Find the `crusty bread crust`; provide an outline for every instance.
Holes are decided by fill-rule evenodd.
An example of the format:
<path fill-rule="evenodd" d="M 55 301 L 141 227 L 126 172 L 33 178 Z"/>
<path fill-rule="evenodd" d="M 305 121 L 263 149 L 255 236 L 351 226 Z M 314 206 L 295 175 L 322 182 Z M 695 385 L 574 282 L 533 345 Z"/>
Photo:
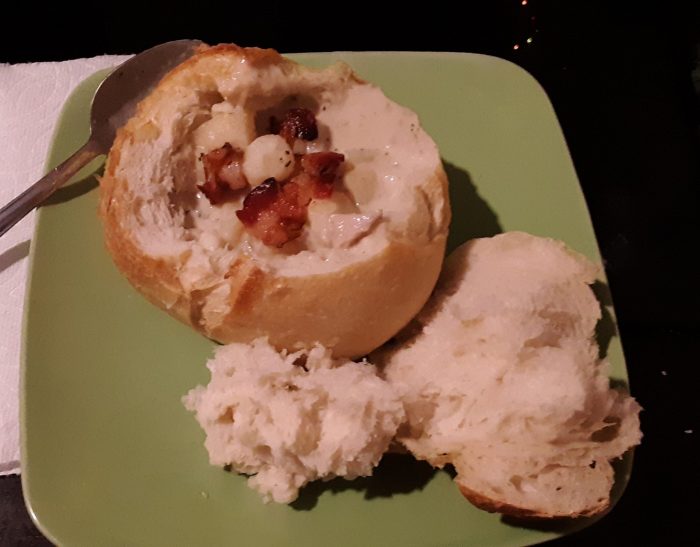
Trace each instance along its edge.
<path fill-rule="evenodd" d="M 423 195 L 442 201 L 442 217 L 431 233 L 417 241 L 399 237 L 392 240 L 380 251 L 332 272 L 297 276 L 283 276 L 259 267 L 254 258 L 241 254 L 216 286 L 202 290 L 186 290 L 178 276 L 179 269 L 188 257 L 186 252 L 178 256 L 154 257 L 145 253 L 125 221 L 133 212 L 133 204 L 138 197 L 131 194 L 128 182 L 118 175 L 125 148 L 140 139 L 138 131 L 149 119 L 149 113 L 180 86 L 189 85 L 192 71 L 228 71 L 232 59 L 244 59 L 250 66 L 261 67 L 275 65 L 285 73 L 309 70 L 281 57 L 276 51 L 225 45 L 204 47 L 194 56 L 173 70 L 139 106 L 137 115 L 119 131 L 108 159 L 104 175 L 100 182 L 100 215 L 103 221 L 106 245 L 117 266 L 130 282 L 153 303 L 206 336 L 223 343 L 250 341 L 261 336 L 268 336 L 272 344 L 279 348 L 295 349 L 319 342 L 332 349 L 335 356 L 354 357 L 365 355 L 390 338 L 418 312 L 427 300 L 437 280 L 443 259 L 450 214 L 448 202 L 447 179 L 441 164 L 435 165 L 435 172 L 421 187 Z M 360 79 L 353 75 L 350 80 L 361 84 Z M 228 291 L 217 290 L 224 285 L 228 285 Z"/>
<path fill-rule="evenodd" d="M 595 505 L 590 506 L 581 511 L 573 513 L 554 513 L 541 511 L 515 506 L 504 501 L 491 498 L 466 486 L 455 479 L 455 481 L 462 495 L 469 501 L 478 508 L 492 513 L 495 512 L 523 519 L 538 519 L 570 518 L 589 517 L 600 514 L 608 509 L 610 501 L 609 498 L 602 501 Z"/>

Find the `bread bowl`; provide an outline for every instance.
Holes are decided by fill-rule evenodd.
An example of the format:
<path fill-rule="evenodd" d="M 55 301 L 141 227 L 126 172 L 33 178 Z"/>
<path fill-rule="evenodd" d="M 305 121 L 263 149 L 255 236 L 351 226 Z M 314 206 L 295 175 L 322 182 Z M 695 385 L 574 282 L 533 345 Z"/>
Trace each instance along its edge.
<path fill-rule="evenodd" d="M 386 98 L 379 88 L 363 81 L 342 63 L 323 70 L 307 69 L 270 50 L 221 45 L 204 48 L 170 73 L 139 106 L 136 115 L 121 129 L 109 154 L 100 186 L 100 210 L 107 248 L 120 271 L 150 301 L 207 336 L 223 343 L 249 341 L 265 335 L 276 348 L 295 349 L 321 343 L 338 356 L 359 357 L 378 347 L 406 324 L 425 303 L 436 281 L 442 262 L 450 216 L 446 177 L 435 144 L 420 126 L 416 114 Z M 299 176 L 316 178 L 305 195 L 285 202 Z M 303 125 L 295 124 L 297 111 L 314 114 L 316 134 L 305 134 Z M 327 165 L 312 165 L 317 154 L 333 155 L 329 178 Z M 293 156 L 291 168 L 285 157 Z"/>
<path fill-rule="evenodd" d="M 455 481 L 463 495 L 478 507 L 519 517 L 548 518 L 592 516 L 608 509 L 614 477 L 612 462 L 641 440 L 638 403 L 625 392 L 610 388 L 607 362 L 600 357 L 594 331 L 602 313 L 590 286 L 598 277 L 599 267 L 556 240 L 515 232 L 469 241 L 449 255 L 435 293 L 411 327 L 398 337 L 398 343 L 370 355 L 386 379 L 399 390 L 407 415 L 407 424 L 400 429 L 396 439 L 416 456 L 438 467 L 453 464 L 457 473 Z"/>

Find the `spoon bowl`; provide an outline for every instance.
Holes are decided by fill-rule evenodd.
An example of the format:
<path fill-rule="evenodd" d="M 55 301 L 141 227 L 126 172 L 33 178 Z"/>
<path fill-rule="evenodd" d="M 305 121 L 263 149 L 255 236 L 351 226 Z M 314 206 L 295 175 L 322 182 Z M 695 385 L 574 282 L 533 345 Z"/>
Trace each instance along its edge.
<path fill-rule="evenodd" d="M 105 153 L 110 149 L 116 135 L 116 131 L 132 117 L 139 102 L 147 96 L 167 72 L 190 57 L 203 42 L 196 40 L 177 40 L 158 45 L 131 58 L 119 66 L 100 84 L 93 98 L 91 109 L 91 139 L 100 144 Z"/>
<path fill-rule="evenodd" d="M 158 45 L 132 57 L 117 67 L 99 86 L 93 98 L 90 117 L 91 127 L 90 138 L 80 149 L 17 197 L 0 209 L 0 237 L 22 218 L 45 200 L 95 157 L 108 152 L 115 138 L 117 130 L 135 113 L 138 103 L 149 94 L 167 72 L 193 55 L 203 43 L 197 40 L 177 40 Z"/>

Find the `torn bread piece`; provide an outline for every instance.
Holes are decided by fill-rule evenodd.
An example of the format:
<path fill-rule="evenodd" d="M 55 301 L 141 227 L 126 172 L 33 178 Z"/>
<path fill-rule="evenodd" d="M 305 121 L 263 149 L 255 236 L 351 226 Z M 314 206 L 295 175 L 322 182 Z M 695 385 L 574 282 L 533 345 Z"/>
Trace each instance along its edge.
<path fill-rule="evenodd" d="M 480 508 L 523 517 L 573 517 L 598 514 L 608 508 L 613 480 L 612 461 L 640 442 L 639 404 L 624 392 L 610 388 L 607 361 L 600 359 L 594 331 L 602 311 L 590 287 L 598 274 L 598 268 L 586 258 L 567 249 L 563 243 L 518 232 L 468 242 L 449 256 L 434 296 L 398 345 L 371 355 L 388 381 L 400 391 L 409 421 L 398 433 L 398 440 L 417 457 L 439 467 L 452 463 L 457 471 L 456 482 L 465 497 Z"/>
<path fill-rule="evenodd" d="M 195 413 L 197 420 L 207 434 L 205 444 L 212 465 L 222 466 L 231 465 L 234 470 L 251 476 L 248 485 L 260 493 L 266 502 L 290 503 L 296 499 L 301 488 L 310 481 L 343 477 L 347 479 L 371 475 L 405 417 L 403 407 L 393 387 L 377 376 L 375 367 L 368 363 L 333 359 L 329 350 L 320 346 L 294 353 L 278 352 L 263 338 L 248 344 L 235 343 L 217 348 L 214 358 L 207 363 L 212 377 L 208 385 L 194 388 L 183 399 L 186 407 Z"/>

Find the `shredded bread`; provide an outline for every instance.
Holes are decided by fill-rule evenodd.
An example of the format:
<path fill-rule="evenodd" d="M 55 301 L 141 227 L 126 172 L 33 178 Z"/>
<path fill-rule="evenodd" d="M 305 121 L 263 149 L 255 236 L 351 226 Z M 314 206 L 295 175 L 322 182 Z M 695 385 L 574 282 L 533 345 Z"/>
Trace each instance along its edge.
<path fill-rule="evenodd" d="M 196 412 L 196 418 L 206 433 L 206 445 L 212 466 L 231 465 L 236 471 L 250 475 L 249 486 L 259 492 L 266 502 L 290 503 L 296 499 L 300 488 L 310 481 L 344 477 L 348 479 L 371 475 L 404 418 L 403 406 L 393 388 L 376 374 L 375 367 L 365 362 L 333 360 L 329 350 L 318 346 L 307 352 L 279 353 L 264 339 L 258 339 L 250 344 L 231 344 L 219 348 L 207 365 L 212 374 L 208 386 L 193 388 L 183 400 L 187 409 Z"/>
<path fill-rule="evenodd" d="M 610 462 L 640 442 L 639 406 L 630 396 L 609 387 L 607 362 L 600 359 L 593 331 L 602 313 L 590 286 L 599 272 L 591 262 L 554 240 L 514 232 L 468 242 L 448 258 L 435 295 L 397 346 L 371 355 L 388 381 L 399 391 L 407 412 L 407 423 L 400 430 L 397 439 L 417 457 L 439 467 L 452 463 L 457 471 L 456 482 L 464 496 L 483 509 L 528 517 L 571 517 L 596 514 L 607 508 L 614 475 Z"/>

